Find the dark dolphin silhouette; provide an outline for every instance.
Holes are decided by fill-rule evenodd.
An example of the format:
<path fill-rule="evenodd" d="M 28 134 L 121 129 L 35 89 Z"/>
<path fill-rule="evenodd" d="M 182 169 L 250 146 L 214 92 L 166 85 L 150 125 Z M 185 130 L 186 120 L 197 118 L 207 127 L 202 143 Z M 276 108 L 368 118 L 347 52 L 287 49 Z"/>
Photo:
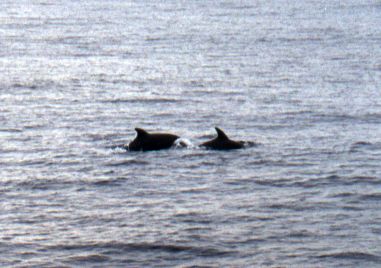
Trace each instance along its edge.
<path fill-rule="evenodd" d="M 199 145 L 210 149 L 219 150 L 223 150 L 240 149 L 244 147 L 244 142 L 242 141 L 234 141 L 228 138 L 228 137 L 222 130 L 217 127 L 214 128 L 216 129 L 218 136 L 214 139 L 206 142 Z"/>
<path fill-rule="evenodd" d="M 165 133 L 149 133 L 146 131 L 140 128 L 134 128 L 137 133 L 137 134 L 136 138 L 131 142 L 129 144 L 127 149 L 131 151 L 144 151 L 157 150 L 166 149 L 170 148 L 179 137 L 179 136 L 171 134 Z"/>

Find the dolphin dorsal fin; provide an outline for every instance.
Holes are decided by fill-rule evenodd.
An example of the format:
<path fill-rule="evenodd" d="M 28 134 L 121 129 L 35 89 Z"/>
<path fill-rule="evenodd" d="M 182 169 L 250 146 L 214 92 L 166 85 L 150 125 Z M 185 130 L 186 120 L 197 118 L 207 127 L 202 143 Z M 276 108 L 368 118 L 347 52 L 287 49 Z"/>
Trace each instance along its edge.
<path fill-rule="evenodd" d="M 143 129 L 139 128 L 135 128 L 135 130 L 137 133 L 137 137 L 144 137 L 149 135 L 148 132 Z"/>
<path fill-rule="evenodd" d="M 229 139 L 225 133 L 220 129 L 217 127 L 215 127 L 215 129 L 218 135 L 218 139 L 227 140 Z"/>

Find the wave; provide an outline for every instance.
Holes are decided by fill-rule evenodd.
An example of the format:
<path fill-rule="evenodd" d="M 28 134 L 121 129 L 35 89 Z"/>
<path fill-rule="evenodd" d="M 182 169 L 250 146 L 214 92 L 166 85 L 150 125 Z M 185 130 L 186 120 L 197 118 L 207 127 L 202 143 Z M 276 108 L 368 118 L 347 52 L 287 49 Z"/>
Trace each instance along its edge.
<path fill-rule="evenodd" d="M 362 185 L 373 185 L 378 186 L 381 182 L 381 178 L 370 176 L 348 176 L 331 175 L 327 176 L 308 178 L 303 177 L 285 178 L 278 179 L 276 178 L 272 179 L 262 178 L 249 178 L 244 180 L 240 180 L 240 182 L 249 181 L 259 185 L 275 187 L 279 188 L 286 187 L 295 188 L 293 187 L 309 189 L 310 188 L 314 188 L 318 189 L 319 187 L 332 185 L 333 186 L 348 186 L 361 184 Z M 351 193 L 340 193 L 331 195 L 329 196 L 333 198 L 353 197 L 355 195 Z M 367 198 L 375 200 L 373 199 L 381 198 L 378 194 L 373 194 Z M 268 161 L 260 162 L 260 161 L 256 164 L 263 165 L 269 165 Z M 253 162 L 253 164 L 257 162 Z"/>
<path fill-rule="evenodd" d="M 16 184 L 18 188 L 26 189 L 39 190 L 45 190 L 61 188 L 64 185 L 71 185 L 73 182 L 69 180 L 61 179 L 27 179 L 29 180 L 24 180 Z"/>
<path fill-rule="evenodd" d="M 360 196 L 360 199 L 366 201 L 381 201 L 381 192 L 377 193 L 373 193 L 365 194 Z"/>
<path fill-rule="evenodd" d="M 279 118 L 278 121 L 274 121 L 272 125 L 276 125 L 276 122 L 281 125 L 288 124 L 290 119 L 294 120 L 298 119 L 305 120 L 310 124 L 316 123 L 320 123 L 351 122 L 363 125 L 363 124 L 367 124 L 372 123 L 376 124 L 381 122 L 381 118 L 380 113 L 361 113 L 355 114 L 335 112 L 327 112 L 307 110 L 299 110 L 301 111 L 281 112 L 275 112 L 274 114 Z"/>
<path fill-rule="evenodd" d="M 119 177 L 115 179 L 104 179 L 98 180 L 92 183 L 93 185 L 98 186 L 118 186 L 122 183 L 121 182 L 126 180 L 127 179 L 123 177 Z"/>
<path fill-rule="evenodd" d="M 110 259 L 110 258 L 102 254 L 91 254 L 87 255 L 84 255 L 74 256 L 70 258 L 72 261 L 79 262 L 96 262 L 94 263 L 109 261 Z"/>
<path fill-rule="evenodd" d="M 133 165 L 145 165 L 149 163 L 149 162 L 141 160 L 131 159 L 127 159 L 129 160 L 125 160 L 118 162 L 106 164 L 105 166 L 114 167 L 120 166 Z"/>
<path fill-rule="evenodd" d="M 336 186 L 341 185 L 352 185 L 363 184 L 378 185 L 381 183 L 380 178 L 369 176 L 346 176 L 332 175 L 331 175 L 323 177 L 310 179 L 311 180 L 299 181 L 293 182 L 282 186 L 293 186 L 305 188 L 317 187 L 325 185 L 332 185 Z M 344 197 L 342 196 L 332 196 L 335 197 Z"/>
<path fill-rule="evenodd" d="M 104 250 L 110 253 L 118 253 L 122 254 L 134 252 L 140 252 L 145 253 L 149 251 L 168 253 L 174 254 L 179 253 L 188 253 L 194 255 L 205 257 L 216 257 L 230 254 L 233 252 L 211 248 L 206 248 L 195 246 L 191 246 L 172 244 L 148 243 L 131 243 L 109 242 L 103 243 L 95 243 L 64 245 L 57 245 L 49 246 L 48 249 L 62 251 L 62 250 L 73 251 L 81 251 Z"/>
<path fill-rule="evenodd" d="M 8 129 L 4 128 L 0 128 L 0 132 L 13 133 L 20 133 L 24 131 L 22 129 L 14 128 L 6 128 Z"/>
<path fill-rule="evenodd" d="M 354 184 L 365 184 L 378 185 L 381 183 L 380 178 L 369 176 L 352 176 L 350 177 L 342 177 L 342 180 L 343 184 L 351 185 Z"/>
<path fill-rule="evenodd" d="M 356 196 L 356 194 L 354 193 L 346 192 L 342 192 L 344 193 L 340 193 L 329 195 L 329 197 L 334 198 L 352 198 Z"/>
<path fill-rule="evenodd" d="M 141 104 L 156 104 L 175 103 L 180 103 L 184 101 L 180 99 L 164 98 L 136 98 L 134 99 L 116 99 L 104 100 L 100 102 L 105 103 L 120 104 L 127 103 L 132 104 L 136 103 Z"/>
<path fill-rule="evenodd" d="M 10 88 L 16 89 L 16 90 L 20 89 L 33 90 L 50 89 L 54 89 L 61 88 L 64 86 L 58 82 L 54 80 L 44 79 L 34 79 L 36 80 L 29 81 L 17 82 L 10 85 Z"/>
<path fill-rule="evenodd" d="M 361 260 L 366 261 L 379 262 L 381 261 L 381 257 L 377 255 L 356 251 L 348 251 L 346 252 L 340 252 L 336 253 L 324 254 L 317 257 L 322 258 L 331 258 L 349 260 Z"/>
<path fill-rule="evenodd" d="M 366 141 L 360 141 L 353 143 L 350 147 L 349 152 L 353 153 L 355 152 L 359 152 L 365 150 L 380 150 L 381 148 L 381 143 L 375 142 L 377 143 L 373 143 Z"/>
<path fill-rule="evenodd" d="M 34 89 L 37 89 L 38 87 L 38 85 L 34 84 L 26 84 L 16 83 L 12 85 L 12 87 L 17 89 L 18 88 Z"/>

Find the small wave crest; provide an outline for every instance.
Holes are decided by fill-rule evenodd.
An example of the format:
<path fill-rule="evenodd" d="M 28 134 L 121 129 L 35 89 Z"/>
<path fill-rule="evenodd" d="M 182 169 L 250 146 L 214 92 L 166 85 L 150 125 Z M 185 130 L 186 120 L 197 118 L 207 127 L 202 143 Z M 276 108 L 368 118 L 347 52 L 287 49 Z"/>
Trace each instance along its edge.
<path fill-rule="evenodd" d="M 381 257 L 373 254 L 356 251 L 349 251 L 345 252 L 342 252 L 326 254 L 320 255 L 319 258 L 331 258 L 349 260 L 357 260 L 368 261 L 377 262 L 381 261 Z"/>
<path fill-rule="evenodd" d="M 158 104 L 173 103 L 177 103 L 182 102 L 182 100 L 169 98 L 144 98 L 126 99 L 122 99 L 118 98 L 120 99 L 113 99 L 101 101 L 105 103 L 119 104 L 123 104 L 127 103 L 133 104 L 137 103 L 138 104 Z"/>
<path fill-rule="evenodd" d="M 149 162 L 141 160 L 131 159 L 127 159 L 122 161 L 116 162 L 114 162 L 106 164 L 106 166 L 113 167 L 123 166 L 132 165 L 145 165 L 149 163 Z"/>
<path fill-rule="evenodd" d="M 23 132 L 23 130 L 19 128 L 0 128 L 0 132 L 11 133 L 19 133 Z"/>
<path fill-rule="evenodd" d="M 381 201 L 381 192 L 377 192 L 379 193 L 373 193 L 365 194 L 360 196 L 360 199 L 366 201 Z"/>
<path fill-rule="evenodd" d="M 324 185 L 332 185 L 336 186 L 341 185 L 353 185 L 360 184 L 379 185 L 380 183 L 380 179 L 376 177 L 368 176 L 344 176 L 334 175 L 330 175 L 325 177 L 315 178 L 309 180 L 299 181 L 291 183 L 291 186 L 295 186 L 305 188 L 318 187 Z M 342 196 L 331 196 L 334 197 L 344 197 Z"/>
<path fill-rule="evenodd" d="M 118 144 L 110 146 L 109 146 L 106 148 L 120 152 L 126 152 L 124 151 L 128 150 L 128 144 Z"/>
<path fill-rule="evenodd" d="M 95 263 L 108 261 L 110 258 L 102 254 L 91 254 L 87 255 L 80 255 L 71 257 L 71 260 L 77 262 L 93 262 Z"/>
<path fill-rule="evenodd" d="M 118 177 L 115 179 L 103 179 L 97 180 L 94 182 L 92 183 L 96 186 L 118 186 L 122 183 L 121 182 L 126 180 L 126 178 L 122 177 Z"/>
<path fill-rule="evenodd" d="M 75 251 L 90 251 L 97 250 L 104 251 L 110 253 L 118 253 L 122 254 L 134 252 L 138 252 L 145 253 L 148 251 L 154 251 L 173 254 L 178 253 L 185 253 L 187 252 L 191 254 L 206 257 L 216 257 L 230 254 L 231 252 L 214 248 L 205 248 L 196 246 L 192 246 L 173 244 L 147 243 L 131 243 L 109 242 L 104 243 L 94 243 L 82 244 L 62 245 L 58 245 L 50 246 L 49 249 L 57 250 L 62 251 L 62 250 Z"/>
<path fill-rule="evenodd" d="M 12 85 L 12 87 L 17 89 L 18 88 L 36 89 L 37 89 L 38 85 L 37 84 L 29 83 L 16 83 Z"/>
<path fill-rule="evenodd" d="M 359 141 L 354 143 L 350 146 L 350 147 L 349 151 L 353 153 L 365 150 L 374 150 L 381 149 L 381 143 L 373 143 L 366 141 Z"/>

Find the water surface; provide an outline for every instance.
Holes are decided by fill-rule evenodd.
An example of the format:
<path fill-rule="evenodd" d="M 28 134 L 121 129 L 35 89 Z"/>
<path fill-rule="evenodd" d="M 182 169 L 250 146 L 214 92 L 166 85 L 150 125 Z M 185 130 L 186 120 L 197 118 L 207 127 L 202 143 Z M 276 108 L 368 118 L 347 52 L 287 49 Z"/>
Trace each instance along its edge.
<path fill-rule="evenodd" d="M 381 263 L 381 168 L 381 90 L 381 4 L 376 0 L 355 1 L 182 1 L 5 1 L 0 10 L 0 187 L 0 263 L 2 267 L 281 267 L 379 267 Z M 134 127 L 142 127 L 149 131 L 172 132 L 190 141 L 193 147 L 154 152 L 127 152 L 111 147 L 134 139 Z M 224 153 L 201 149 L 196 146 L 214 136 L 214 126 L 220 126 L 233 139 L 255 141 L 259 146 Z"/>

